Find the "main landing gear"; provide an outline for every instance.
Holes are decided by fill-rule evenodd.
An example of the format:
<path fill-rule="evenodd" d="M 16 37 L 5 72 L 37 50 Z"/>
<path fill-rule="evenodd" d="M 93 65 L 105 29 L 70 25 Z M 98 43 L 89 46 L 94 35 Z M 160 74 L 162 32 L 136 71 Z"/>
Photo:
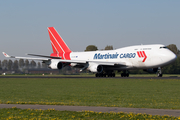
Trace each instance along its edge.
<path fill-rule="evenodd" d="M 122 74 L 121 72 L 121 77 L 129 77 L 129 75 L 128 71 L 124 70 Z"/>
<path fill-rule="evenodd" d="M 95 76 L 98 77 L 115 77 L 115 73 L 112 71 L 107 71 L 109 72 L 106 72 L 102 73 L 104 72 L 100 73 L 96 73 Z"/>
<path fill-rule="evenodd" d="M 105 71 L 107 72 L 97 73 L 94 75 L 97 77 L 115 77 L 115 75 L 114 71 Z M 124 70 L 122 74 L 121 72 L 121 77 L 129 77 L 129 72 L 126 70 Z"/>

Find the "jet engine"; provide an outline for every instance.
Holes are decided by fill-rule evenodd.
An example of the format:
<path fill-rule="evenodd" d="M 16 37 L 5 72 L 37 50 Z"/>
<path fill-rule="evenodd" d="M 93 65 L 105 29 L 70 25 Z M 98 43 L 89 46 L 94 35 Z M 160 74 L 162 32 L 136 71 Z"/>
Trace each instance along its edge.
<path fill-rule="evenodd" d="M 102 65 L 94 64 L 92 66 L 91 64 L 88 68 L 91 72 L 98 73 L 104 72 L 103 71 L 103 66 Z"/>
<path fill-rule="evenodd" d="M 158 69 L 159 68 L 152 68 L 150 69 L 144 69 L 143 71 L 150 73 L 157 73 Z"/>
<path fill-rule="evenodd" d="M 54 69 L 62 69 L 63 67 L 63 63 L 61 62 L 52 62 L 49 66 L 49 68 Z"/>

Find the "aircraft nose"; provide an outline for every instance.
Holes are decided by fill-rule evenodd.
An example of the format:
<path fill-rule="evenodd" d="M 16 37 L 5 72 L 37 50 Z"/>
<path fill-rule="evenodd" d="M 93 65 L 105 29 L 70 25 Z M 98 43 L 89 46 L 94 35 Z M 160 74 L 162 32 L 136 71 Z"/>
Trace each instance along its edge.
<path fill-rule="evenodd" d="M 166 52 L 164 52 L 160 55 L 162 56 L 160 57 L 163 63 L 163 65 L 167 65 L 172 63 L 176 60 L 177 56 L 171 51 L 170 50 L 166 50 Z"/>
<path fill-rule="evenodd" d="M 170 62 L 174 62 L 176 60 L 177 56 L 172 52 L 171 51 L 168 55 L 167 53 L 167 57 L 169 61 Z"/>

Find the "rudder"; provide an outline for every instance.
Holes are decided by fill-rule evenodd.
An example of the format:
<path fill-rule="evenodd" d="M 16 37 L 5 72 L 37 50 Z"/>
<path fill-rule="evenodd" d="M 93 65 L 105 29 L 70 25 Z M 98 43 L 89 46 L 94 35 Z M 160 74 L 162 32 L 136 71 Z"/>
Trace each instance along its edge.
<path fill-rule="evenodd" d="M 53 51 L 53 54 L 50 55 L 54 56 L 58 56 L 58 57 L 60 56 L 64 59 L 70 59 L 69 53 L 70 54 L 72 52 L 63 40 L 54 27 L 48 27 L 48 30 L 50 38 Z"/>

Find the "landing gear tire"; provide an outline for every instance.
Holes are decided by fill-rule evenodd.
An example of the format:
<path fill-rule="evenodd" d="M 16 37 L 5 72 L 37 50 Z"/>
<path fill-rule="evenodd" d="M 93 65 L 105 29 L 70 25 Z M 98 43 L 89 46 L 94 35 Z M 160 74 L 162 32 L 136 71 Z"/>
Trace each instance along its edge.
<path fill-rule="evenodd" d="M 129 72 L 126 70 L 124 70 L 122 74 L 121 72 L 121 77 L 129 77 Z"/>
<path fill-rule="evenodd" d="M 95 77 L 106 77 L 106 74 L 101 73 L 97 73 L 96 72 Z"/>
<path fill-rule="evenodd" d="M 158 77 L 162 77 L 162 74 L 158 73 Z"/>
<path fill-rule="evenodd" d="M 108 77 L 115 77 L 115 73 L 110 73 L 112 74 L 108 74 Z"/>
<path fill-rule="evenodd" d="M 97 73 L 96 72 L 95 77 L 99 77 L 99 74 Z"/>
<path fill-rule="evenodd" d="M 110 77 L 115 77 L 115 73 L 109 73 L 111 74 L 103 73 L 97 73 L 96 72 L 95 77 L 107 77 L 105 76 Z"/>
<path fill-rule="evenodd" d="M 114 74 L 113 72 L 112 77 L 115 77 L 115 73 Z"/>
<path fill-rule="evenodd" d="M 129 73 L 123 73 L 122 72 L 121 77 L 129 77 Z"/>

